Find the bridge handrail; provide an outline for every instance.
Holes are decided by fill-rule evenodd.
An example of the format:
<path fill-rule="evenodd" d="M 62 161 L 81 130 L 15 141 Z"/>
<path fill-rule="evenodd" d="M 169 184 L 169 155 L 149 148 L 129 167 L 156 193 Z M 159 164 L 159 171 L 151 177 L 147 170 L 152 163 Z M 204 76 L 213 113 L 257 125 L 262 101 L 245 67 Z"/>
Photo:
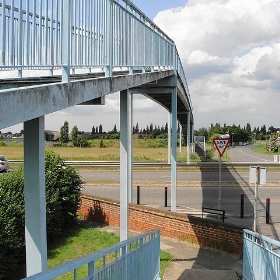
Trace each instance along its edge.
<path fill-rule="evenodd" d="M 94 3 L 72 0 L 64 1 L 58 0 L 54 6 L 52 1 L 46 1 L 46 7 L 36 5 L 36 0 L 21 0 L 18 7 L 7 5 L 6 2 L 11 0 L 0 0 L 1 9 L 0 18 L 1 35 L 0 40 L 0 69 L 13 69 L 22 70 L 22 68 L 40 69 L 49 67 L 53 68 L 62 66 L 64 62 L 61 53 L 65 52 L 64 46 L 71 48 L 70 67 L 111 66 L 146 66 L 150 67 L 173 66 L 173 55 L 168 48 L 174 47 L 174 42 L 158 27 L 150 20 L 133 4 L 129 1 L 121 1 L 127 4 L 125 7 L 115 0 L 100 0 Z M 136 62 L 135 51 L 140 47 L 144 40 L 149 48 L 149 54 L 152 47 L 154 57 L 149 61 Z M 70 44 L 64 41 L 63 25 L 67 26 L 67 19 L 70 24 L 66 32 L 71 32 Z M 109 62 L 108 43 L 113 47 L 113 60 Z M 134 42 L 137 35 L 137 31 L 146 37 Z M 152 41 L 147 41 L 147 29 L 150 31 Z M 132 56 L 124 58 L 121 49 Z M 95 54 L 91 53 L 91 48 L 98 47 Z M 140 52 L 142 60 L 148 54 Z M 157 45 L 163 48 L 164 52 L 160 48 L 154 49 Z M 128 7 L 134 10 L 137 14 L 131 12 Z M 164 60 L 160 57 L 163 53 L 165 55 Z M 56 53 L 51 52 L 56 48 Z M 155 57 L 157 52 L 160 56 Z M 68 6 L 69 11 L 65 11 Z M 135 47 L 132 51 L 131 47 Z"/>
<path fill-rule="evenodd" d="M 280 242 L 272 239 L 263 235 L 248 230 L 244 230 L 243 244 L 243 279 L 247 280 L 252 279 L 279 279 L 280 275 L 280 269 L 279 271 L 280 263 Z"/>
<path fill-rule="evenodd" d="M 7 0 L 0 0 L 0 79 L 41 76 L 62 76 L 62 81 L 69 81 L 71 75 L 102 73 L 106 76 L 112 76 L 114 72 L 125 71 L 129 73 L 137 72 L 149 72 L 175 69 L 185 89 L 187 97 L 191 107 L 191 101 L 183 67 L 174 41 L 166 34 L 129 0 L 109 0 L 89 1 L 67 0 L 48 1 L 22 0 L 17 1 Z"/>
<path fill-rule="evenodd" d="M 23 279 L 29 280 L 34 279 L 46 280 L 55 278 L 70 272 L 74 272 L 74 279 L 82 279 L 80 274 L 78 278 L 78 269 L 86 265 L 88 266 L 86 278 L 85 279 L 103 279 L 129 279 L 141 280 L 144 279 L 160 279 L 159 273 L 160 249 L 160 230 L 159 228 L 124 241 L 105 249 L 69 262 L 48 270 Z M 99 269 L 96 262 L 102 260 L 102 265 Z M 113 274 L 114 278 L 111 278 Z"/>

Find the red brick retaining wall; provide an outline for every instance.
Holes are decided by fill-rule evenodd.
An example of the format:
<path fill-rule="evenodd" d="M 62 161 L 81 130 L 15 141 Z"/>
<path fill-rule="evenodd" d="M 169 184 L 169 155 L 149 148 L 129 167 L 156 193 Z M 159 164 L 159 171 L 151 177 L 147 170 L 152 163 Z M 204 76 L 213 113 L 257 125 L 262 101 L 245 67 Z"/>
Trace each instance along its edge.
<path fill-rule="evenodd" d="M 158 227 L 161 228 L 161 235 L 167 237 L 187 242 L 192 244 L 196 244 L 202 247 L 218 249 L 223 251 L 237 254 L 241 256 L 243 249 L 243 229 L 240 227 L 229 225 L 218 221 L 214 221 L 172 212 L 133 204 L 129 204 L 129 228 L 134 231 L 140 232 L 144 232 Z M 119 226 L 120 220 L 120 206 L 119 201 L 87 195 L 81 198 L 82 201 L 79 215 L 86 219 L 115 226 Z"/>

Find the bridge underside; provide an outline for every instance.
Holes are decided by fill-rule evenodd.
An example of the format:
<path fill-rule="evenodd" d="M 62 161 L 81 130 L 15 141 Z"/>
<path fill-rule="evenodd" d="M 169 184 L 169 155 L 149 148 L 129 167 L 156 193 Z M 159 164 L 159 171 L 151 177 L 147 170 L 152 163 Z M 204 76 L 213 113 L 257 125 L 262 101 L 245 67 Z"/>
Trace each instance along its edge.
<path fill-rule="evenodd" d="M 127 75 L 122 75 L 110 77 L 98 77 L 76 80 L 78 79 L 71 80 L 70 83 L 54 82 L 54 78 L 47 80 L 46 78 L 40 79 L 31 79 L 18 81 L 16 80 L 10 81 L 4 80 L 0 81 L 0 111 L 6 113 L 1 116 L 0 130 L 1 129 L 39 117 L 76 105 L 86 103 L 93 104 L 99 100 L 112 93 L 131 88 L 139 90 L 139 93 L 143 93 L 163 106 L 171 112 L 171 99 L 170 95 L 171 91 L 170 82 L 175 73 L 174 69 L 156 72 Z M 186 122 L 185 113 L 190 110 L 186 97 L 181 92 L 180 83 L 178 82 L 178 118 L 184 129 Z"/>
<path fill-rule="evenodd" d="M 134 91 L 142 94 L 153 100 L 162 106 L 171 113 L 172 109 L 172 91 L 175 87 L 177 90 L 177 118 L 181 125 L 184 138 L 187 138 L 188 130 L 189 122 L 192 127 L 194 121 L 193 120 L 193 116 L 191 111 L 191 107 L 188 101 L 184 96 L 184 92 L 179 80 L 172 76 L 160 80 L 139 86 L 132 89 Z M 190 120 L 187 120 L 189 116 Z"/>

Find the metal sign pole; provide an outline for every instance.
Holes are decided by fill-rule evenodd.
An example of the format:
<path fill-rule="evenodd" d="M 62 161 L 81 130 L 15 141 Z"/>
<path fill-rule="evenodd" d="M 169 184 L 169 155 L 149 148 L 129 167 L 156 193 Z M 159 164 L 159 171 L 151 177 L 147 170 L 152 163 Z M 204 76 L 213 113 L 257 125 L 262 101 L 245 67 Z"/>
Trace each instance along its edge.
<path fill-rule="evenodd" d="M 220 155 L 219 162 L 219 190 L 218 205 L 218 209 L 221 209 L 221 157 Z"/>
<path fill-rule="evenodd" d="M 258 216 L 257 213 L 258 197 L 258 191 L 259 175 L 259 167 L 256 167 L 256 174 L 255 191 L 255 195 L 254 212 L 254 220 L 253 229 L 255 233 L 257 230 L 257 220 Z"/>

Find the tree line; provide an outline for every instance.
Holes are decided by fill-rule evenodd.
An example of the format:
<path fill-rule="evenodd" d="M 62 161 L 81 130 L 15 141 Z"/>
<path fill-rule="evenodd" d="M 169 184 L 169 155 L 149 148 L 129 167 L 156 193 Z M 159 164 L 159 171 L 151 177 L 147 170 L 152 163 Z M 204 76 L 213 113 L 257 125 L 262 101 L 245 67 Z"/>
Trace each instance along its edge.
<path fill-rule="evenodd" d="M 194 131 L 195 136 L 204 136 L 207 142 L 212 142 L 212 139 L 220 135 L 224 135 L 228 134 L 230 137 L 232 142 L 236 143 L 243 142 L 250 142 L 258 140 L 266 140 L 266 149 L 271 152 L 277 151 L 278 148 L 277 143 L 277 139 L 280 133 L 280 128 L 276 128 L 273 126 L 266 127 L 266 125 L 261 126 L 252 128 L 249 122 L 243 127 L 234 125 L 234 124 L 230 126 L 225 123 L 222 126 L 219 122 L 214 125 L 213 123 L 208 129 L 204 127 Z"/>
<path fill-rule="evenodd" d="M 120 139 L 120 134 L 115 123 L 113 129 L 107 132 L 104 131 L 102 124 L 95 126 L 93 125 L 90 134 L 89 132 L 79 131 L 76 125 L 72 129 L 69 133 L 69 124 L 66 120 L 62 126 L 61 125 L 60 132 L 60 136 L 59 141 L 61 145 L 66 145 L 71 139 L 73 146 L 78 147 L 85 147 L 89 146 L 88 140 L 93 139 L 99 138 L 110 139 Z M 137 134 L 137 138 L 141 139 L 142 138 L 152 138 L 150 139 L 161 138 L 159 139 L 167 138 L 168 130 L 168 123 L 161 126 L 152 124 L 148 125 L 144 129 L 140 128 L 138 122 L 133 128 L 133 134 Z"/>
<path fill-rule="evenodd" d="M 209 128 L 202 127 L 194 131 L 194 136 L 204 136 L 207 142 L 211 142 L 214 137 L 226 134 L 230 136 L 232 142 L 236 143 L 243 142 L 241 143 L 250 142 L 257 140 L 270 140 L 266 148 L 272 151 L 278 148 L 276 141 L 279 136 L 280 128 L 276 128 L 272 126 L 267 127 L 264 125 L 252 128 L 249 122 L 243 127 L 240 125 L 230 125 L 217 123 L 215 124 L 211 124 Z M 60 143 L 65 144 L 69 142 L 69 135 L 71 136 L 72 144 L 76 146 L 84 147 L 89 145 L 88 140 L 97 138 L 112 139 L 119 139 L 120 135 L 116 125 L 114 125 L 112 130 L 105 132 L 101 123 L 95 127 L 93 124 L 91 132 L 79 131 L 77 126 L 74 126 L 70 134 L 69 133 L 69 125 L 66 120 L 60 130 Z M 148 138 L 155 139 L 157 138 L 164 139 L 168 137 L 168 124 L 166 121 L 165 125 L 160 125 L 162 126 L 151 124 L 146 126 L 146 128 L 140 128 L 138 122 L 133 128 L 133 135 L 137 134 L 137 138 Z M 179 132 L 179 125 L 178 130 Z"/>

